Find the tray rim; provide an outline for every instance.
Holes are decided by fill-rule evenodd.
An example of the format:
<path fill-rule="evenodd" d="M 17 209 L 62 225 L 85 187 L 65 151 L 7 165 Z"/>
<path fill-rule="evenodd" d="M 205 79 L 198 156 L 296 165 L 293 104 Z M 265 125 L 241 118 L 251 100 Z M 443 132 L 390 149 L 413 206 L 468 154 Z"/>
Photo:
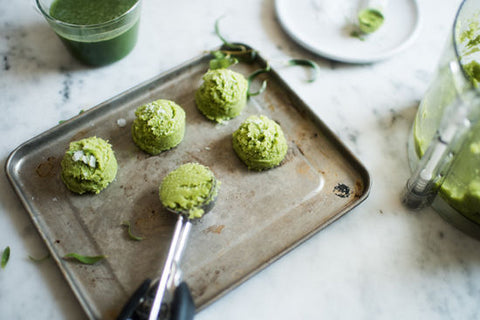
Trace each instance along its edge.
<path fill-rule="evenodd" d="M 37 231 L 47 247 L 50 253 L 54 251 L 53 245 L 42 229 L 35 216 L 35 211 L 31 206 L 15 176 L 15 168 L 20 165 L 25 155 L 25 151 L 29 150 L 35 142 L 42 142 L 54 133 L 56 135 L 71 131 L 68 128 L 78 121 L 81 121 L 88 115 L 110 111 L 109 104 L 127 95 L 164 78 L 167 79 L 174 76 L 191 65 L 211 57 L 210 50 L 202 54 L 195 56 L 172 68 L 166 70 L 123 91 L 64 121 L 27 140 L 11 151 L 5 162 L 5 172 L 8 179 L 23 206 L 27 212 Z M 329 141 L 333 141 L 341 154 L 355 170 L 361 179 L 363 188 L 360 196 L 355 195 L 355 201 L 350 203 L 342 209 L 334 216 L 317 228 L 312 230 L 292 243 L 282 251 L 266 260 L 256 268 L 241 277 L 226 289 L 219 291 L 217 295 L 197 308 L 197 313 L 215 302 L 262 270 L 311 238 L 320 231 L 342 217 L 365 201 L 369 196 L 372 182 L 369 172 L 363 164 L 334 132 L 330 129 L 310 107 L 287 83 L 273 67 L 269 73 L 288 91 L 287 93 L 295 102 L 301 104 L 308 113 L 311 121 L 319 128 Z M 51 254 L 57 266 L 86 314 L 91 319 L 97 319 L 93 309 L 82 291 L 77 288 L 77 284 L 64 268 L 61 259 L 57 255 Z M 254 61 L 265 67 L 268 63 L 258 52 Z M 221 46 L 212 50 L 219 50 Z"/>

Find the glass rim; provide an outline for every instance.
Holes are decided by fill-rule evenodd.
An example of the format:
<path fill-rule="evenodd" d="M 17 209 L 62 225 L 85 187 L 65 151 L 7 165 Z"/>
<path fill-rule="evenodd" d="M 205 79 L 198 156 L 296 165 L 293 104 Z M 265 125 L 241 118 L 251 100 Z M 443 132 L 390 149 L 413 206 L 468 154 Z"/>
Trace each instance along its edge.
<path fill-rule="evenodd" d="M 96 28 L 108 26 L 116 23 L 121 20 L 135 10 L 140 4 L 141 0 L 136 0 L 135 4 L 129 9 L 119 16 L 107 21 L 99 23 L 93 24 L 77 24 L 65 22 L 57 19 L 53 17 L 47 12 L 45 10 L 42 4 L 41 5 L 41 0 L 35 0 L 37 6 L 45 18 L 57 24 L 72 28 L 94 29 Z"/>
<path fill-rule="evenodd" d="M 457 44 L 457 39 L 456 35 L 457 23 L 458 23 L 460 18 L 460 14 L 462 11 L 465 4 L 465 3 L 470 0 L 462 0 L 462 1 L 455 15 L 455 17 L 452 29 L 452 40 L 456 59 L 465 78 L 468 79 L 469 77 L 464 69 L 462 64 L 461 62 L 461 58 L 458 45 Z"/>

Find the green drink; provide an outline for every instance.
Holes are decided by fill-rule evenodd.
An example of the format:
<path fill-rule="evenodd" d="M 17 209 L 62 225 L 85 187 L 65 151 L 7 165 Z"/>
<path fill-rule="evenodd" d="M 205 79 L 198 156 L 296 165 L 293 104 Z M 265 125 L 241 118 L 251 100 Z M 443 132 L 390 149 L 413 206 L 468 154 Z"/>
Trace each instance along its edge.
<path fill-rule="evenodd" d="M 37 0 L 38 6 L 51 26 L 74 57 L 86 64 L 94 66 L 106 65 L 125 57 L 135 46 L 137 38 L 140 13 L 140 0 L 105 0 L 101 1 L 95 0 Z"/>

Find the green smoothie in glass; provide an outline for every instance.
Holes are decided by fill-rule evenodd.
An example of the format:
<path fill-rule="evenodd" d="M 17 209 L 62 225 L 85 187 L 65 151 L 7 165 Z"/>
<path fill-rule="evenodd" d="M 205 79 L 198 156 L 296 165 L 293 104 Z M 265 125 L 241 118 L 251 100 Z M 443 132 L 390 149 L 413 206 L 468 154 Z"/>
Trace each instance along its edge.
<path fill-rule="evenodd" d="M 86 64 L 96 66 L 109 64 L 122 58 L 128 54 L 136 44 L 140 14 L 140 4 L 138 0 L 37 0 L 37 4 L 49 23 L 74 57 Z"/>

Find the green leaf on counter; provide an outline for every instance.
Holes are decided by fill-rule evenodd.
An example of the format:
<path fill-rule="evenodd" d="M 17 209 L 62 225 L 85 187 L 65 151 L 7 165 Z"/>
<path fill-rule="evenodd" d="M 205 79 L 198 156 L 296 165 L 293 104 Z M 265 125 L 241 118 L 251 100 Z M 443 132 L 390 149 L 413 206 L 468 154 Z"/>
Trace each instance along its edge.
<path fill-rule="evenodd" d="M 134 235 L 132 231 L 130 222 L 128 221 L 123 221 L 122 224 L 122 226 L 128 227 L 127 228 L 129 238 L 136 241 L 140 241 L 144 239 L 143 237 Z"/>
<path fill-rule="evenodd" d="M 316 81 L 317 77 L 317 75 L 320 69 L 318 65 L 313 61 L 306 59 L 292 59 L 288 61 L 288 64 L 292 66 L 306 66 L 311 68 L 312 70 L 312 74 L 308 82 L 312 82 Z"/>
<path fill-rule="evenodd" d="M 86 256 L 75 253 L 67 253 L 63 258 L 67 260 L 73 259 L 83 264 L 91 265 L 96 263 L 106 258 L 106 256 L 105 255 L 93 256 Z"/>
<path fill-rule="evenodd" d="M 222 16 L 216 20 L 215 23 L 215 33 L 222 42 L 225 45 L 232 49 L 236 50 L 240 50 L 245 46 L 234 44 L 225 39 L 220 32 L 219 24 L 220 20 L 225 16 Z"/>
<path fill-rule="evenodd" d="M 1 267 L 3 270 L 7 264 L 9 260 L 10 256 L 10 248 L 8 245 L 4 250 L 2 254 L 1 263 Z"/>

